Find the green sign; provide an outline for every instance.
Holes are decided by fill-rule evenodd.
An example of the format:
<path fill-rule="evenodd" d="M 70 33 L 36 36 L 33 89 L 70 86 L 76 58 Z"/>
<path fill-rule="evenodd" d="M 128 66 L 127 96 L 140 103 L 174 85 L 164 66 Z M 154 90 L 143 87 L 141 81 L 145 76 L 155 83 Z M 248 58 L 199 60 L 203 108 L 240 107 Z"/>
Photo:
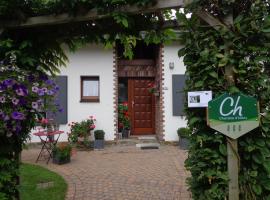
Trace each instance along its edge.
<path fill-rule="evenodd" d="M 248 132 L 259 126 L 259 122 L 257 101 L 255 98 L 241 94 L 241 93 L 234 95 L 230 95 L 226 93 L 208 102 L 208 122 L 210 127 L 218 131 L 231 138 L 236 139 Z"/>

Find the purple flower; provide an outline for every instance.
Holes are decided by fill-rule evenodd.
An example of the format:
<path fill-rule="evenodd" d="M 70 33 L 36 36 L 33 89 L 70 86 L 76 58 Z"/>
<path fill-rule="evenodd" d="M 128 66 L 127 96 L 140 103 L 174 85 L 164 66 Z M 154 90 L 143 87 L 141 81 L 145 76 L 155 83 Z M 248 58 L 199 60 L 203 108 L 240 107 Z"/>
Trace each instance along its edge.
<path fill-rule="evenodd" d="M 26 96 L 28 93 L 27 89 L 21 88 L 17 89 L 16 88 L 16 92 L 18 96 Z"/>
<path fill-rule="evenodd" d="M 38 102 L 32 102 L 32 108 L 34 109 L 38 109 L 39 105 L 38 106 Z"/>
<path fill-rule="evenodd" d="M 5 85 L 7 87 L 12 87 L 14 85 L 15 81 L 12 79 L 7 79 L 3 81 L 3 85 Z"/>
<path fill-rule="evenodd" d="M 40 96 L 44 96 L 45 94 L 43 90 L 42 89 L 38 89 L 38 95 Z"/>
<path fill-rule="evenodd" d="M 15 98 L 12 98 L 12 102 L 15 106 L 16 105 L 19 103 L 19 99 Z"/>
<path fill-rule="evenodd" d="M 4 121 L 9 121 L 10 119 L 11 118 L 7 115 L 4 116 Z"/>
<path fill-rule="evenodd" d="M 0 119 L 4 119 L 5 117 L 5 115 L 3 111 L 1 109 L 0 112 Z"/>
<path fill-rule="evenodd" d="M 48 80 L 48 76 L 45 74 L 40 74 L 39 77 L 41 80 L 46 81 Z"/>
<path fill-rule="evenodd" d="M 54 83 L 54 81 L 49 79 L 48 81 L 47 79 L 45 83 L 48 85 L 53 85 Z"/>
<path fill-rule="evenodd" d="M 20 98 L 19 100 L 19 104 L 22 105 L 22 106 L 27 104 L 27 102 L 24 98 Z"/>
<path fill-rule="evenodd" d="M 33 82 L 35 79 L 36 78 L 32 75 L 29 75 L 28 78 L 29 82 Z"/>
<path fill-rule="evenodd" d="M 54 89 L 57 91 L 60 89 L 58 85 L 56 85 Z"/>
<path fill-rule="evenodd" d="M 0 96 L 0 103 L 5 103 L 6 99 L 4 96 Z"/>
<path fill-rule="evenodd" d="M 33 86 L 32 89 L 33 92 L 36 93 L 39 91 L 39 88 L 35 86 Z"/>
<path fill-rule="evenodd" d="M 23 113 L 16 111 L 14 111 L 11 115 L 12 119 L 17 120 L 24 120 L 25 119 L 25 115 Z"/>
<path fill-rule="evenodd" d="M 56 93 L 52 90 L 48 90 L 47 93 L 49 95 L 54 95 Z"/>
<path fill-rule="evenodd" d="M 42 88 L 43 92 L 46 93 L 47 93 L 48 89 L 46 88 Z"/>

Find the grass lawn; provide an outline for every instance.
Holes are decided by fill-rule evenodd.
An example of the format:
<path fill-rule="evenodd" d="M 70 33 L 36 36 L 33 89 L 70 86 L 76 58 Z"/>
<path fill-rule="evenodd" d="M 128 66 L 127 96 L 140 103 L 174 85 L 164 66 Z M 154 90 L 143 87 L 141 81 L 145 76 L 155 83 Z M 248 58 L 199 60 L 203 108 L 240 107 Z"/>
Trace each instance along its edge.
<path fill-rule="evenodd" d="M 22 164 L 20 169 L 21 179 L 21 183 L 20 190 L 21 200 L 64 200 L 65 198 L 65 194 L 67 189 L 67 185 L 63 178 L 57 174 L 39 166 L 27 164 Z"/>

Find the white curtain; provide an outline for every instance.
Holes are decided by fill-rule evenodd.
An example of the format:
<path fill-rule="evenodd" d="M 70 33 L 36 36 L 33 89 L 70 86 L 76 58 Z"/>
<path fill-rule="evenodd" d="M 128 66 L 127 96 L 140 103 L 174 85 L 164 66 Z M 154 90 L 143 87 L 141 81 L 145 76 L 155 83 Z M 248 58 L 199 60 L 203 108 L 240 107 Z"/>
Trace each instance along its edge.
<path fill-rule="evenodd" d="M 84 80 L 83 83 L 83 96 L 99 96 L 99 81 L 97 80 Z"/>

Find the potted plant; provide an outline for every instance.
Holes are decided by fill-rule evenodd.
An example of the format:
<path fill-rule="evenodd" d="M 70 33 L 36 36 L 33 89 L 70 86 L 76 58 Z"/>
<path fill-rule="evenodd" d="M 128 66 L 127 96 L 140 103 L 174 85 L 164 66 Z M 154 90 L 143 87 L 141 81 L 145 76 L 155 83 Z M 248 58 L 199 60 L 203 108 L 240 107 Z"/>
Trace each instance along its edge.
<path fill-rule="evenodd" d="M 102 130 L 95 130 L 94 133 L 95 138 L 94 143 L 94 149 L 104 149 L 104 138 L 105 132 Z"/>
<path fill-rule="evenodd" d="M 124 103 L 119 103 L 118 108 L 118 128 L 119 132 L 122 132 L 122 136 L 123 138 L 127 138 L 129 137 L 130 129 L 130 122 L 128 110 L 128 103 L 126 102 L 122 102 Z"/>
<path fill-rule="evenodd" d="M 159 88 L 158 84 L 156 84 L 153 82 L 152 82 L 147 85 L 149 93 L 153 94 L 155 96 L 159 96 Z"/>
<path fill-rule="evenodd" d="M 70 161 L 71 152 L 72 148 L 70 144 L 66 143 L 61 143 L 61 144 L 54 146 L 53 150 L 52 151 L 53 159 L 53 163 L 61 165 L 59 164 L 62 164 L 69 163 Z"/>
<path fill-rule="evenodd" d="M 188 149 L 189 142 L 189 138 L 191 133 L 191 130 L 189 128 L 185 127 L 182 127 L 178 129 L 177 132 L 177 133 L 179 137 L 179 145 L 181 149 L 186 150 Z"/>
<path fill-rule="evenodd" d="M 95 123 L 96 119 L 92 116 L 89 117 L 89 118 L 80 122 L 73 122 L 69 124 L 70 128 L 70 131 L 68 139 L 71 144 L 77 144 L 75 145 L 81 144 L 85 147 L 87 147 L 91 146 L 91 131 L 95 129 Z"/>

